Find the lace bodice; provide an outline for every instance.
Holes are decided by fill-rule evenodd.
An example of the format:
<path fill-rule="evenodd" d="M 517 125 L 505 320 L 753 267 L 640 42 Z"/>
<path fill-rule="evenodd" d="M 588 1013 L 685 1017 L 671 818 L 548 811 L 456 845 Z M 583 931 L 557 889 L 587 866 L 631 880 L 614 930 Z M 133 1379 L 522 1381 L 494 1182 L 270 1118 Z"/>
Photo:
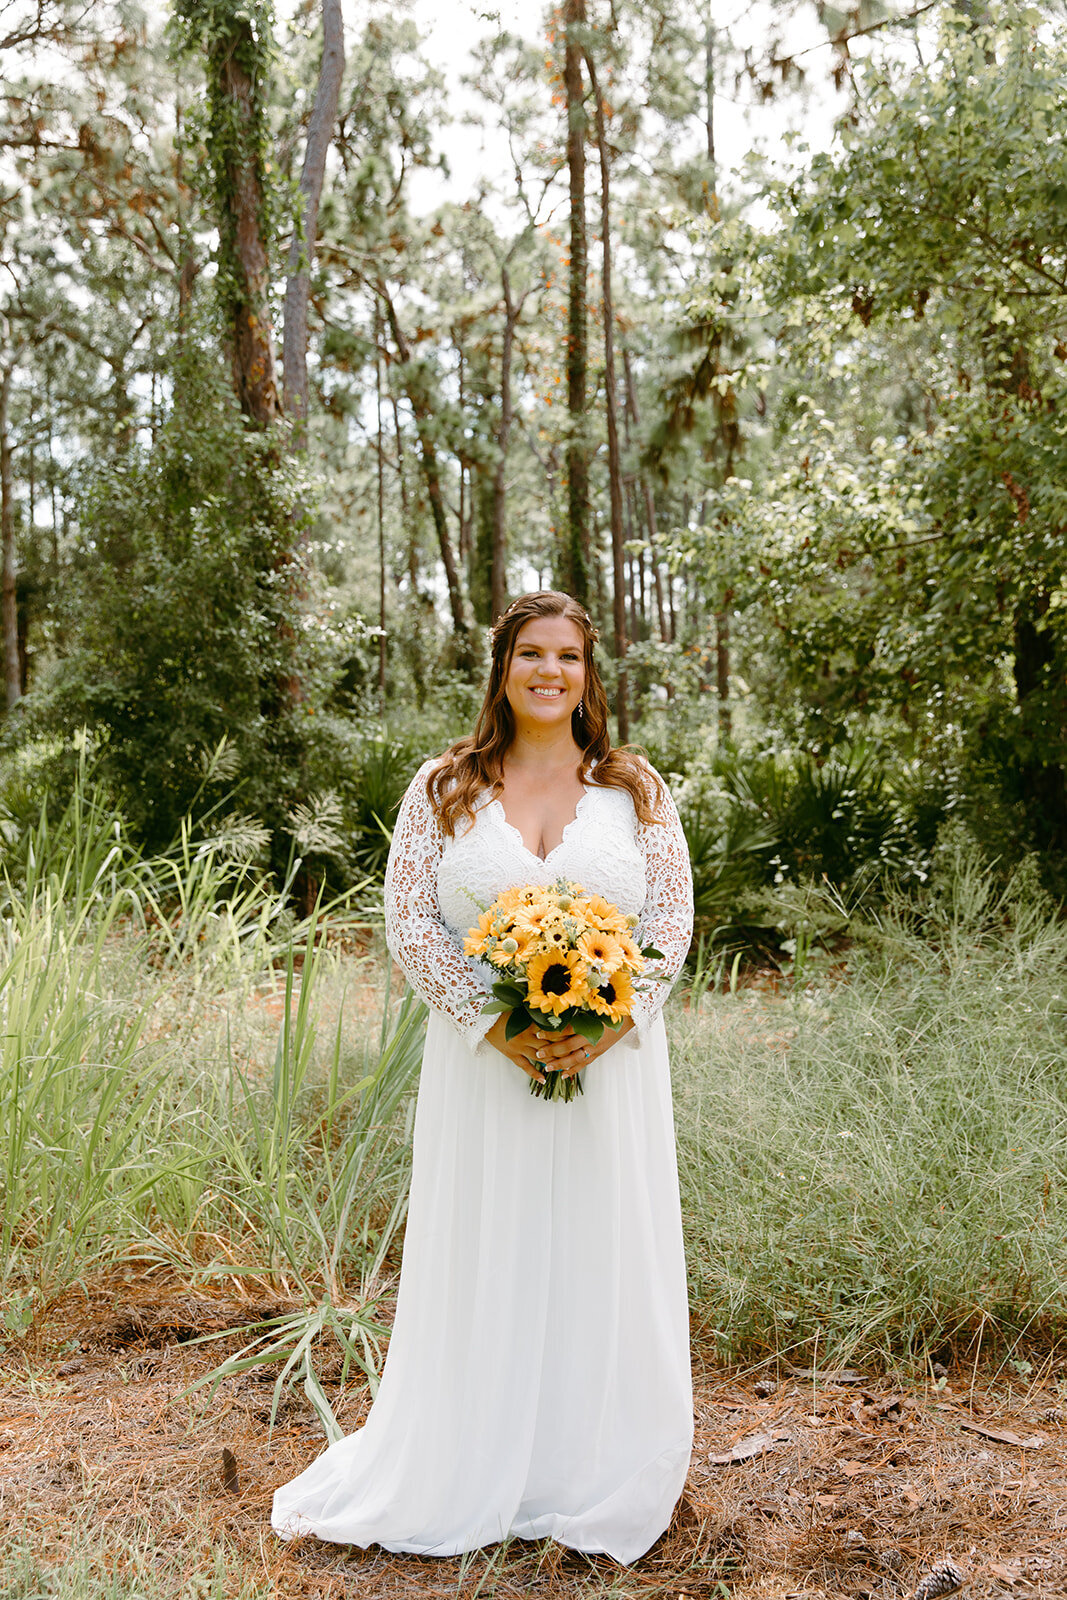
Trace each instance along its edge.
<path fill-rule="evenodd" d="M 463 935 L 503 889 L 520 883 L 548 883 L 565 876 L 639 917 L 638 942 L 653 945 L 665 956 L 663 969 L 672 981 L 680 973 L 692 932 L 692 884 L 687 846 L 675 806 L 668 796 L 661 823 L 640 824 L 626 791 L 588 785 L 559 843 L 544 859 L 529 851 L 498 800 L 484 799 L 470 825 L 450 839 L 443 836 L 426 793 L 426 779 L 436 762 L 430 761 L 419 770 L 405 794 L 394 831 L 385 878 L 386 937 L 390 951 L 417 993 L 433 1008 L 447 1015 L 472 1046 L 478 1048 L 495 1017 L 480 1014 L 492 981 L 490 969 L 462 954 Z M 635 1001 L 635 1030 L 626 1039 L 637 1046 L 662 1007 L 671 984 L 658 983 Z"/>

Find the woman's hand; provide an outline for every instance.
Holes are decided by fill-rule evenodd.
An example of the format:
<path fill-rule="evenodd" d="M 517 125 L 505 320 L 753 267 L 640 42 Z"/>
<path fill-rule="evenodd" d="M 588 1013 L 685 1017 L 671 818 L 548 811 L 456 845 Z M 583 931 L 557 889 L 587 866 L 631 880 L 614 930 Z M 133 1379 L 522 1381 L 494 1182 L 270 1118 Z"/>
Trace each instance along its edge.
<path fill-rule="evenodd" d="M 634 1026 L 630 1018 L 625 1018 L 618 1030 L 606 1028 L 599 1042 L 594 1045 L 576 1033 L 569 1026 L 557 1031 L 533 1025 L 509 1040 L 505 1036 L 508 1014 L 501 1014 L 485 1035 L 488 1042 L 537 1082 L 543 1083 L 545 1070 L 558 1070 L 566 1077 L 572 1077 L 609 1049 Z"/>

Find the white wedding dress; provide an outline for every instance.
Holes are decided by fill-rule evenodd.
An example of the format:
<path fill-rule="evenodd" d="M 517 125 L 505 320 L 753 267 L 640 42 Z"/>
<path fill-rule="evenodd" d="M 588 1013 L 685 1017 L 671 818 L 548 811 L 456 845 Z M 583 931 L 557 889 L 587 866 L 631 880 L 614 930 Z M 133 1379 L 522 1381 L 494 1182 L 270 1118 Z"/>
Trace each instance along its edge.
<path fill-rule="evenodd" d="M 584 1095 L 567 1104 L 533 1097 L 528 1078 L 482 1038 L 495 1018 L 481 1015 L 489 970 L 462 956 L 460 941 L 478 915 L 508 885 L 567 877 L 640 917 L 638 937 L 665 953 L 667 972 L 677 975 L 691 935 L 692 897 L 687 846 L 672 802 L 662 824 L 640 825 L 627 792 L 589 785 L 560 843 L 544 860 L 527 849 L 497 800 L 483 803 L 467 832 L 445 840 L 425 794 L 426 764 L 411 783 L 399 813 L 386 876 L 387 937 L 394 958 L 431 1008 L 415 1119 L 413 1173 L 395 1321 L 380 1386 L 364 1427 L 331 1446 L 274 1497 L 272 1524 L 278 1533 L 445 1557 L 507 1538 L 553 1538 L 576 1549 L 633 1562 L 664 1532 L 686 1479 L 693 1430 L 686 1285 L 667 1051 L 661 1009 L 669 984 L 638 1000 L 634 1030 L 584 1071 Z"/>

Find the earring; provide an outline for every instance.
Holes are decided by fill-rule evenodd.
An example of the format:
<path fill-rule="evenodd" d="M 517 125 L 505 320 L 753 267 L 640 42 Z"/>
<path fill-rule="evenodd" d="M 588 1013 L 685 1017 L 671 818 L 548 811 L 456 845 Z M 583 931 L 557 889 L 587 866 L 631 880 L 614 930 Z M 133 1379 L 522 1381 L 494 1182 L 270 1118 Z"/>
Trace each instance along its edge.
<path fill-rule="evenodd" d="M 580 698 L 577 708 L 577 714 L 579 718 L 584 718 L 584 702 L 583 698 Z"/>

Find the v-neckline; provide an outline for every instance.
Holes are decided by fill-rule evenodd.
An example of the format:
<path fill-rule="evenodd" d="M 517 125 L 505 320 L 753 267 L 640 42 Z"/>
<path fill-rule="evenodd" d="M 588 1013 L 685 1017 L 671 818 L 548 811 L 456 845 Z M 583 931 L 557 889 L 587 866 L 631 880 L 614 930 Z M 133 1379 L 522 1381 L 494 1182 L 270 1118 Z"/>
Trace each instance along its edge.
<path fill-rule="evenodd" d="M 589 787 L 583 783 L 583 792 L 576 804 L 574 815 L 564 826 L 559 842 L 543 856 L 530 849 L 519 829 L 508 818 L 502 802 L 499 798 L 493 798 L 489 804 L 497 807 L 503 824 L 515 837 L 523 851 L 535 861 L 546 863 L 561 849 L 570 830 L 579 819 L 582 807 L 591 792 Z"/>

